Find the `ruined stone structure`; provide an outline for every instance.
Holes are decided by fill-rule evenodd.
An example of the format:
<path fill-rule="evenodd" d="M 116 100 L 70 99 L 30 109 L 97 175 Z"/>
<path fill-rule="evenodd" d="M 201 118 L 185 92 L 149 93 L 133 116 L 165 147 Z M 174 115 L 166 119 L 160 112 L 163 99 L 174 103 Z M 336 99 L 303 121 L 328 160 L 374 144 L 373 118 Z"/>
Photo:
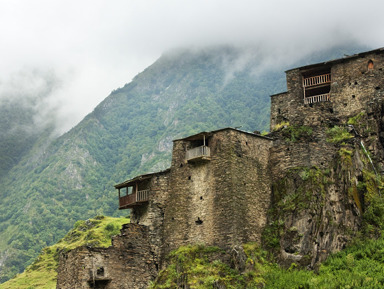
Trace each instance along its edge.
<path fill-rule="evenodd" d="M 258 242 L 275 253 L 283 264 L 294 262 L 313 268 L 332 252 L 342 249 L 360 227 L 368 181 L 376 182 L 371 176 L 384 171 L 384 111 L 383 99 L 384 77 L 384 48 L 344 58 L 294 69 L 287 71 L 287 92 L 271 96 L 271 132 L 267 137 L 230 128 L 201 133 L 174 141 L 171 169 L 165 171 L 139 176 L 115 186 L 119 191 L 119 209 L 131 209 L 131 223 L 123 228 L 120 236 L 114 237 L 112 247 L 105 249 L 79 248 L 61 256 L 57 288 L 145 288 L 164 265 L 165 255 L 182 245 L 200 243 L 217 246 L 226 249 L 252 241 Z M 331 135 L 336 131 L 342 131 L 347 135 L 340 140 Z"/>
<path fill-rule="evenodd" d="M 70 288 L 75 289 L 102 288 L 146 288 L 149 280 L 155 277 L 157 272 L 149 240 L 148 229 L 146 226 L 134 224 L 127 224 L 123 226 L 120 235 L 113 237 L 112 242 L 112 246 L 108 248 L 98 248 L 80 247 L 61 256 L 58 271 L 57 289 Z"/>

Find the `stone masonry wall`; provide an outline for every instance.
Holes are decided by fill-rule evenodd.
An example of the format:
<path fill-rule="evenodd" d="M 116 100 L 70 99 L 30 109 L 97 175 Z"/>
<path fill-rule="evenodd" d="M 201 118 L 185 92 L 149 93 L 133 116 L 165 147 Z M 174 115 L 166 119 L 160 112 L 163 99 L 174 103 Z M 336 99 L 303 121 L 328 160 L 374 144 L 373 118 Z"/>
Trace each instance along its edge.
<path fill-rule="evenodd" d="M 140 206 L 136 206 L 131 209 L 130 219 L 131 223 L 143 225 L 148 227 L 149 242 L 150 242 L 152 251 L 154 252 L 156 265 L 161 267 L 161 248 L 163 244 L 163 229 L 164 213 L 168 198 L 169 178 L 169 171 L 165 171 L 154 175 L 149 181 L 150 194 L 149 201 Z"/>
<path fill-rule="evenodd" d="M 185 162 L 185 153 L 190 141 L 184 140 L 175 141 L 174 146 L 170 179 L 170 189 L 168 203 L 164 218 L 164 254 L 182 245 L 200 243 L 211 245 L 217 245 L 225 248 L 237 244 L 249 241 L 260 241 L 261 233 L 266 221 L 266 212 L 270 202 L 270 192 L 268 168 L 268 155 L 272 140 L 230 129 L 215 132 L 208 140 L 211 151 L 211 160 L 203 163 L 190 164 Z"/>
<path fill-rule="evenodd" d="M 305 68 L 299 68 L 288 71 L 286 75 L 287 81 L 288 92 L 271 96 L 271 131 L 278 124 L 284 121 L 291 124 L 304 125 L 326 125 L 329 121 L 336 122 L 345 123 L 348 118 L 355 115 L 365 109 L 374 98 L 381 97 L 384 92 L 384 53 L 371 52 L 361 56 L 348 58 L 328 63 L 331 67 L 331 89 L 330 94 L 331 98 L 330 102 L 321 102 L 308 105 L 304 105 L 303 98 L 302 73 Z M 373 69 L 368 69 L 368 61 L 373 61 Z"/>
<path fill-rule="evenodd" d="M 61 254 L 58 271 L 57 289 L 84 289 L 93 288 L 116 289 L 139 289 L 147 288 L 150 281 L 154 279 L 156 275 L 156 270 L 150 246 L 148 240 L 148 229 L 144 226 L 133 224 L 124 225 L 120 235 L 114 237 L 112 246 L 108 248 L 98 248 L 80 247 L 66 253 Z"/>
<path fill-rule="evenodd" d="M 357 180 L 362 178 L 362 171 L 369 169 L 362 160 L 361 150 L 358 142 L 353 140 L 349 144 L 342 147 L 349 152 L 347 156 L 341 156 L 340 147 L 320 141 L 319 144 L 311 143 L 280 144 L 271 150 L 271 163 L 273 179 L 272 186 L 272 210 L 269 217 L 270 229 L 275 230 L 276 236 L 279 240 L 279 245 L 281 262 L 288 265 L 292 262 L 300 263 L 304 266 L 314 267 L 321 262 L 332 252 L 341 250 L 356 232 L 360 229 L 361 221 L 361 196 L 357 190 Z M 286 148 L 292 148 L 287 152 Z"/>

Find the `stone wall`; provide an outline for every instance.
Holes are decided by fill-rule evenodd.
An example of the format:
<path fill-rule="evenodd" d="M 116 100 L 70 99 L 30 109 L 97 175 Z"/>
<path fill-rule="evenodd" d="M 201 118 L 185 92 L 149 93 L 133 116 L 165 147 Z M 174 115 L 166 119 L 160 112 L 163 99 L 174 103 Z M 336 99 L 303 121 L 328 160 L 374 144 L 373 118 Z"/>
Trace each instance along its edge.
<path fill-rule="evenodd" d="M 165 207 L 168 199 L 169 179 L 169 170 L 163 172 L 154 174 L 149 180 L 145 180 L 150 183 L 147 184 L 150 189 L 149 201 L 140 206 L 136 206 L 131 209 L 130 217 L 131 223 L 147 226 L 150 245 L 152 250 L 154 253 L 156 264 L 157 266 L 161 266 L 161 248 L 163 244 L 163 223 Z"/>
<path fill-rule="evenodd" d="M 370 102 L 377 97 L 382 97 L 384 92 L 384 52 L 377 52 L 364 53 L 359 56 L 342 59 L 325 63 L 322 65 L 331 67 L 331 79 L 330 102 L 322 102 L 304 105 L 303 97 L 302 74 L 311 69 L 318 69 L 322 64 L 299 68 L 288 71 L 286 75 L 288 92 L 271 96 L 271 131 L 278 124 L 284 121 L 291 124 L 306 125 L 327 125 L 328 121 L 335 122 L 345 123 L 349 118 L 366 109 Z M 373 68 L 368 70 L 368 62 L 373 60 Z"/>
<path fill-rule="evenodd" d="M 108 248 L 98 248 L 80 247 L 66 253 L 61 254 L 59 264 L 58 272 L 57 289 L 84 289 L 93 288 L 118 289 L 147 288 L 150 281 L 154 279 L 157 274 L 153 254 L 148 239 L 148 229 L 144 226 L 133 224 L 124 225 L 120 235 L 114 237 L 112 246 Z"/>
<path fill-rule="evenodd" d="M 271 139 L 231 129 L 214 132 L 207 140 L 211 151 L 211 160 L 200 163 L 189 163 L 185 161 L 185 154 L 190 144 L 190 140 L 179 140 L 174 143 L 169 189 L 169 196 L 168 203 L 164 218 L 164 254 L 182 245 L 200 243 L 211 245 L 217 245 L 224 248 L 249 241 L 260 241 L 261 233 L 266 221 L 266 212 L 270 203 L 270 186 L 268 168 L 269 148 L 272 144 Z"/>
<path fill-rule="evenodd" d="M 380 172 L 384 172 L 384 108 L 383 102 L 384 74 L 384 53 L 376 51 L 326 63 L 294 69 L 287 72 L 287 92 L 271 96 L 271 130 L 283 122 L 298 129 L 304 126 L 311 129 L 312 133 L 293 140 L 288 140 L 283 130 L 277 130 L 270 135 L 273 139 L 233 129 L 223 129 L 174 141 L 171 170 L 157 173 L 147 180 L 151 191 L 149 202 L 143 205 L 134 207 L 131 212 L 131 224 L 124 225 L 120 236 L 113 238 L 113 246 L 106 249 L 88 248 L 82 247 L 64 254 L 60 258 L 58 288 L 145 288 L 163 266 L 166 254 L 183 245 L 200 243 L 228 249 L 236 245 L 252 241 L 274 246 L 282 263 L 296 262 L 313 268 L 332 252 L 342 249 L 360 227 L 365 192 L 357 186 L 364 178 L 362 172 L 372 170 L 366 156 L 362 150 L 362 143 L 366 146 Z M 323 65 L 330 69 L 332 78 L 330 88 L 331 101 L 305 105 L 303 99 L 302 74 L 319 68 Z M 348 121 L 360 114 L 354 123 L 353 138 L 341 145 L 327 141 L 327 130 L 335 125 L 346 126 Z M 204 136 L 211 155 L 196 162 L 186 162 L 186 151 L 195 146 L 199 136 Z M 368 68 L 368 61 L 373 61 L 373 68 Z"/>
<path fill-rule="evenodd" d="M 272 133 L 276 140 L 270 154 L 271 175 L 273 175 L 272 206 L 266 238 L 273 239 L 272 231 L 279 240 L 280 257 L 283 263 L 298 262 L 312 267 L 325 259 L 330 253 L 342 249 L 360 227 L 365 192 L 359 184 L 364 178 L 363 171 L 374 172 L 362 148 L 363 143 L 371 155 L 377 168 L 384 172 L 383 158 L 383 132 L 384 52 L 379 50 L 325 63 L 298 68 L 287 72 L 287 83 L 288 91 L 271 97 L 271 130 L 276 129 L 278 124 L 284 124 L 297 129 L 302 126 L 309 126 L 313 131 L 312 136 L 292 142 L 284 138 L 284 128 Z M 302 84 L 303 75 L 321 69 L 326 66 L 331 71 L 330 101 L 304 105 L 304 96 Z M 348 127 L 354 137 L 344 145 L 327 142 L 327 129 L 336 126 L 347 127 L 349 121 L 355 128 Z M 373 68 L 368 66 L 369 61 L 373 63 Z"/>
<path fill-rule="evenodd" d="M 265 239 L 277 238 L 280 244 L 274 244 L 279 251 L 279 255 L 282 263 L 288 266 L 293 262 L 308 266 L 313 268 L 326 258 L 331 252 L 335 252 L 343 248 L 346 244 L 360 228 L 361 222 L 361 196 L 357 191 L 357 180 L 362 178 L 362 171 L 369 168 L 363 164 L 358 139 L 352 139 L 341 148 L 339 145 L 327 142 L 324 128 L 314 128 L 313 136 L 295 142 L 285 141 L 281 138 L 270 151 L 270 160 L 272 180 L 272 204 L 268 222 L 269 227 L 264 235 Z M 341 149 L 347 151 L 348 156 L 341 156 Z"/>

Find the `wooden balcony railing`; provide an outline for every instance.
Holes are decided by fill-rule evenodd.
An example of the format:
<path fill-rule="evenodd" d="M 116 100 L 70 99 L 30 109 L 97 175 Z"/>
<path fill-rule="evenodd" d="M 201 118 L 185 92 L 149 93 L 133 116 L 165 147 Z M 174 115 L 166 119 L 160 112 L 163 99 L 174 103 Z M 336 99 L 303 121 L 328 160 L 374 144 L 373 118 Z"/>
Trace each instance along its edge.
<path fill-rule="evenodd" d="M 329 73 L 327 74 L 320 75 L 304 78 L 303 79 L 303 87 L 308 87 L 320 85 L 330 83 L 331 81 L 331 74 Z"/>
<path fill-rule="evenodd" d="M 132 194 L 124 196 L 121 196 L 119 199 L 119 208 L 131 207 L 132 206 L 138 205 L 143 202 L 145 202 L 149 200 L 150 191 L 149 189 L 147 190 L 142 190 Z"/>
<path fill-rule="evenodd" d="M 197 147 L 191 149 L 186 152 L 186 159 L 187 161 L 190 160 L 203 157 L 210 157 L 210 148 L 207 146 L 203 146 L 205 145 Z"/>
<path fill-rule="evenodd" d="M 314 103 L 321 102 L 329 101 L 330 98 L 330 94 L 328 93 L 326 94 L 317 95 L 313 96 L 305 97 L 304 100 L 304 104 L 310 104 Z"/>
<path fill-rule="evenodd" d="M 142 190 L 137 192 L 136 195 L 136 202 L 139 202 L 148 201 L 149 197 L 149 193 L 150 193 L 149 189 L 145 190 Z"/>

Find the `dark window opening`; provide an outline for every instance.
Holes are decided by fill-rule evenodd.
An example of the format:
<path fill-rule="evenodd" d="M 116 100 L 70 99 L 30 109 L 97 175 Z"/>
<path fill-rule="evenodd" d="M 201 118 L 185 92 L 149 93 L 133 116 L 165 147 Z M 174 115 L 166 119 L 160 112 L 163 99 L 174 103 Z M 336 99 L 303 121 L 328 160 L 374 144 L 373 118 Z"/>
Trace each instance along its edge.
<path fill-rule="evenodd" d="M 185 157 L 188 162 L 199 162 L 209 160 L 210 156 L 209 140 L 210 139 L 205 136 L 207 135 L 199 135 L 197 139 L 194 139 L 190 140 L 188 144 L 187 144 L 186 157 Z"/>
<path fill-rule="evenodd" d="M 203 145 L 208 146 L 208 139 L 206 138 L 202 138 L 200 139 L 191 141 L 190 144 L 190 148 L 193 148 L 203 146 Z"/>
<path fill-rule="evenodd" d="M 380 87 L 375 87 L 375 90 L 380 90 Z"/>
<path fill-rule="evenodd" d="M 96 275 L 99 276 L 104 276 L 104 268 L 102 267 L 101 267 L 97 268 L 97 270 Z"/>
<path fill-rule="evenodd" d="M 325 85 L 327 86 L 317 87 L 310 89 L 306 90 L 305 95 L 305 97 L 310 97 L 318 95 L 327 94 L 330 92 L 330 85 Z"/>
<path fill-rule="evenodd" d="M 200 200 L 203 200 L 203 198 L 204 197 L 200 196 Z"/>
<path fill-rule="evenodd" d="M 355 95 L 352 95 L 353 100 L 355 97 Z"/>
<path fill-rule="evenodd" d="M 331 71 L 330 67 L 326 67 L 319 70 L 315 70 L 304 72 L 303 75 L 304 104 L 309 104 L 326 101 L 329 101 L 329 95 L 331 87 Z"/>
<path fill-rule="evenodd" d="M 109 288 L 107 287 L 110 281 L 111 280 L 96 280 L 92 281 L 88 281 L 90 288 L 97 289 L 102 289 Z"/>
<path fill-rule="evenodd" d="M 191 180 L 191 176 L 188 176 L 188 180 Z"/>
<path fill-rule="evenodd" d="M 196 225 L 200 225 L 204 222 L 198 217 L 199 218 L 195 221 Z"/>

